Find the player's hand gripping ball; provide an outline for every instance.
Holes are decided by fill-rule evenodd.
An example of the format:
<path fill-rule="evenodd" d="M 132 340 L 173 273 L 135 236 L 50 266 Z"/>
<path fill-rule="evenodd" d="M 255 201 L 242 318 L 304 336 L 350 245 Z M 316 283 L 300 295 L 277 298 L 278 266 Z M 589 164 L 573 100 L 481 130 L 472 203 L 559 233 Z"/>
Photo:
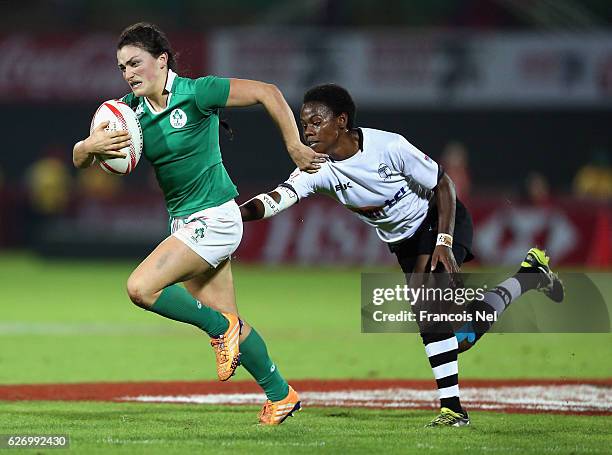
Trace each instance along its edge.
<path fill-rule="evenodd" d="M 143 142 L 143 138 L 141 126 L 137 117 L 133 110 L 124 102 L 117 100 L 109 100 L 102 103 L 95 113 L 91 123 L 90 132 L 103 122 L 108 121 L 109 123 L 105 130 L 108 131 L 118 131 L 123 130 L 128 131 L 131 137 L 131 141 L 130 145 L 119 150 L 126 154 L 125 158 L 118 158 L 100 159 L 99 163 L 103 170 L 112 174 L 125 175 L 130 173 L 136 166 L 142 154 Z"/>

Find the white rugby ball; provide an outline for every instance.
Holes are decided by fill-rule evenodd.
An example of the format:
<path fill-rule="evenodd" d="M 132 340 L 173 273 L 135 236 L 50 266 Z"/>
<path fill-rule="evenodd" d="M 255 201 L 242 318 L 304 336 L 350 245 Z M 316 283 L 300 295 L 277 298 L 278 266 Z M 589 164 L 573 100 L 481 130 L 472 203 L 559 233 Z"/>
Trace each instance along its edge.
<path fill-rule="evenodd" d="M 117 100 L 108 100 L 101 104 L 94 115 L 91 123 L 90 134 L 101 122 L 110 121 L 106 131 L 112 131 L 125 130 L 129 132 L 131 136 L 131 145 L 120 150 L 126 154 L 126 158 L 116 158 L 100 160 L 99 163 L 103 170 L 112 174 L 125 175 L 130 173 L 136 166 L 141 156 L 143 147 L 143 139 L 141 125 L 133 110 L 124 102 Z"/>

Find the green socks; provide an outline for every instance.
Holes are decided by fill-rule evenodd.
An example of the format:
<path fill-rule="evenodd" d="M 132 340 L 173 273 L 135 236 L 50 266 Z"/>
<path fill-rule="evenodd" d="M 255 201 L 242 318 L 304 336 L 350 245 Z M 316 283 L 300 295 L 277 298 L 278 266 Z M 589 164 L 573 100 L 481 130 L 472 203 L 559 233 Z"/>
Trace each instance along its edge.
<path fill-rule="evenodd" d="M 167 318 L 193 325 L 200 328 L 213 338 L 221 335 L 229 328 L 229 323 L 225 317 L 219 312 L 199 302 L 195 299 L 181 286 L 175 284 L 165 288 L 150 310 Z"/>
<path fill-rule="evenodd" d="M 164 317 L 193 325 L 200 328 L 213 338 L 225 333 L 229 326 L 227 319 L 219 312 L 202 304 L 192 297 L 182 286 L 173 285 L 164 289 L 158 299 L 150 310 Z M 241 363 L 263 389 L 268 399 L 272 401 L 278 401 L 284 399 L 288 393 L 288 384 L 276 368 L 269 356 L 265 343 L 258 333 L 252 327 L 250 335 L 240 344 Z"/>
<path fill-rule="evenodd" d="M 268 399 L 272 401 L 278 401 L 287 397 L 289 390 L 287 381 L 281 375 L 269 356 L 265 343 L 255 329 L 251 327 L 251 331 L 248 336 L 240 345 L 241 359 L 241 363 L 254 378 L 263 389 Z"/>

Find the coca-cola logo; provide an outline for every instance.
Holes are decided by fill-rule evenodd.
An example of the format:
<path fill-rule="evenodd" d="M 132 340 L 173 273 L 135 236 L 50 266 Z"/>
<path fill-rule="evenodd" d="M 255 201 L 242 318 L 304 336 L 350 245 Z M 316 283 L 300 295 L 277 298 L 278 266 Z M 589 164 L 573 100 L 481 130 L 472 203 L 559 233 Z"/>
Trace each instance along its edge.
<path fill-rule="evenodd" d="M 37 100 L 60 99 L 99 99 L 103 97 L 119 97 L 128 92 L 129 88 L 122 78 L 117 68 L 114 39 L 111 35 L 97 34 L 68 37 L 48 37 L 24 35 L 12 35 L 0 41 L 0 52 L 3 57 L 0 61 L 0 97 L 5 100 L 16 99 L 33 99 Z"/>

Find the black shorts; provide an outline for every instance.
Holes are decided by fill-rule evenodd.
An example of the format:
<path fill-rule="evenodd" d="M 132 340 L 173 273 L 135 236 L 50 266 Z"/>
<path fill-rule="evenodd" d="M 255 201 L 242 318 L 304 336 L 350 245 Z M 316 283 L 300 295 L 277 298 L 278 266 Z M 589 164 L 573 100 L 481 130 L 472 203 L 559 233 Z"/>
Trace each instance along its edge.
<path fill-rule="evenodd" d="M 394 243 L 389 244 L 390 251 L 396 255 L 399 263 L 404 273 L 412 273 L 418 256 L 423 255 L 431 255 L 435 249 L 438 230 L 438 212 L 437 207 L 434 202 L 430 207 L 426 216 L 421 225 L 414 234 L 410 238 Z M 473 259 L 472 249 L 473 227 L 472 219 L 466 207 L 457 198 L 456 205 L 455 224 L 453 238 L 453 251 L 456 262 L 460 266 L 464 263 Z"/>

